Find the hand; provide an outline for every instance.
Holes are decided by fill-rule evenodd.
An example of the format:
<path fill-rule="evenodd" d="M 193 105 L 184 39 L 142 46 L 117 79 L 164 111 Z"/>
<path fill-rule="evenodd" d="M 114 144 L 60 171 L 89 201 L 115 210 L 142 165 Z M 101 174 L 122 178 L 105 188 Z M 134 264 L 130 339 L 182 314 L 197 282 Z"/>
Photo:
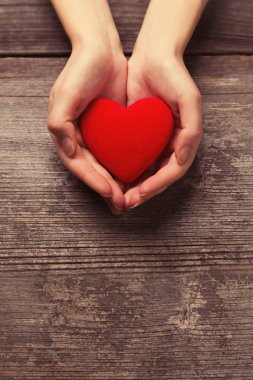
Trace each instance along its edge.
<path fill-rule="evenodd" d="M 183 60 L 183 54 L 196 25 L 207 3 L 207 0 L 170 0 L 162 1 L 150 0 L 148 8 L 129 63 L 127 92 L 129 104 L 141 98 L 152 96 L 160 97 L 170 106 L 175 116 L 176 126 L 174 137 L 163 152 L 161 156 L 125 194 L 126 202 L 125 207 L 130 208 L 138 205 L 158 194 L 184 175 L 192 163 L 202 136 L 202 122 L 201 99 L 200 93 L 185 66 Z"/>
<path fill-rule="evenodd" d="M 88 47 L 82 47 L 74 48 L 72 53 L 65 67 L 56 81 L 51 91 L 49 102 L 48 124 L 48 128 L 59 156 L 67 169 L 87 185 L 100 194 L 106 201 L 113 213 L 119 214 L 124 205 L 124 196 L 120 184 L 116 182 L 110 174 L 95 158 L 85 146 L 78 127 L 78 118 L 92 100 L 97 97 L 106 97 L 125 105 L 126 95 L 127 62 L 122 52 L 116 54 L 104 46 Z"/>
<path fill-rule="evenodd" d="M 128 68 L 128 82 L 127 86 L 128 104 L 131 104 L 141 98 L 153 96 L 162 98 L 171 108 L 175 117 L 175 131 L 173 139 L 167 146 L 159 158 L 140 178 L 136 184 L 125 193 L 125 208 L 132 208 L 137 206 L 165 190 L 169 186 L 179 179 L 187 172 L 193 161 L 202 136 L 202 122 L 201 99 L 200 93 L 185 66 L 182 58 L 172 57 L 159 57 L 159 54 L 144 57 L 133 54 L 129 61 Z"/>

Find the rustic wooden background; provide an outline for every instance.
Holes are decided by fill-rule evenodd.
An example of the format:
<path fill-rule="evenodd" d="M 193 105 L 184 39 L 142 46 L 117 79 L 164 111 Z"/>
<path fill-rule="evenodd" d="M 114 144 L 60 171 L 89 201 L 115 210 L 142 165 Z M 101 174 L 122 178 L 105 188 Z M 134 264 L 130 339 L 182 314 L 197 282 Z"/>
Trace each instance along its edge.
<path fill-rule="evenodd" d="M 188 174 L 176 184 L 155 199 L 118 217 L 111 214 L 102 200 L 65 170 L 57 156 L 46 129 L 47 99 L 50 88 L 66 61 L 69 53 L 69 44 L 48 1 L 44 0 L 0 0 L 0 281 L 0 380 L 18 379 L 101 380 L 171 379 L 175 380 L 208 379 L 253 379 L 253 130 L 252 126 L 253 112 L 253 0 L 211 0 L 187 50 L 186 62 L 204 97 L 205 135 L 195 162 Z M 147 0 L 110 0 L 111 5 L 121 36 L 126 54 L 130 54 L 147 5 Z"/>

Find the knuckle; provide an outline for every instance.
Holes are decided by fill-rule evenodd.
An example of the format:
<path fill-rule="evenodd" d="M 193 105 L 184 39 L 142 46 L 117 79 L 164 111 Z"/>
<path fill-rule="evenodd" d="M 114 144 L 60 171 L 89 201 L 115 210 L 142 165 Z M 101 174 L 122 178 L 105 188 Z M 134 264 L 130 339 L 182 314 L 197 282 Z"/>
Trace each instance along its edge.
<path fill-rule="evenodd" d="M 49 117 L 48 122 L 48 130 L 53 133 L 56 133 L 62 130 L 62 123 L 58 120 L 51 117 Z"/>
<path fill-rule="evenodd" d="M 191 134 L 193 139 L 196 140 L 200 141 L 201 140 L 203 135 L 203 131 L 202 127 L 195 127 L 195 128 L 191 130 Z"/>

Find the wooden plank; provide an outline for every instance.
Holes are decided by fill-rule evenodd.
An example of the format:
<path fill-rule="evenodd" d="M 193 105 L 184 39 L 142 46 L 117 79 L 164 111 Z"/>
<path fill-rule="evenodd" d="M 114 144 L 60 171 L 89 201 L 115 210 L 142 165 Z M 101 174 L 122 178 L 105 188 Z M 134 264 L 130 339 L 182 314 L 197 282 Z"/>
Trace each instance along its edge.
<path fill-rule="evenodd" d="M 1 379 L 41 379 L 68 380 L 83 379 L 87 380 L 140 379 L 192 380 L 207 379 L 251 379 L 253 372 L 252 352 L 253 348 L 253 310 L 252 306 L 253 288 L 252 266 L 250 272 L 246 270 L 224 271 L 219 270 L 199 273 L 134 273 L 130 270 L 126 273 L 103 274 L 85 273 L 80 270 L 73 273 L 60 272 L 0 273 L 0 339 Z"/>
<path fill-rule="evenodd" d="M 187 66 L 193 77 L 197 82 L 201 92 L 205 95 L 218 94 L 234 94 L 244 94 L 253 93 L 253 56 L 216 56 L 212 57 L 206 56 L 197 57 L 187 57 L 186 62 Z M 48 95 L 50 88 L 67 62 L 67 58 L 56 58 L 52 59 L 40 58 L 2 58 L 0 61 L 0 96 L 10 97 L 15 96 L 39 96 L 43 97 Z"/>
<path fill-rule="evenodd" d="M 64 34 L 48 0 L 31 0 L 27 1 L 7 0 L 0 0 L 0 55 L 56 55 L 69 54 L 70 46 Z M 187 51 L 188 54 L 230 54 L 235 53 L 252 54 L 253 50 L 252 40 L 253 36 L 253 25 L 252 21 L 253 5 L 252 0 L 244 0 L 243 4 L 236 0 L 213 0 L 209 3 L 201 21 Z M 110 2 L 115 21 L 119 31 L 126 54 L 130 54 L 148 4 L 148 0 L 111 0 Z"/>
<path fill-rule="evenodd" d="M 1 92 L 0 173 L 1 179 L 0 192 L 0 225 L 1 245 L 0 270 L 78 268 L 109 271 L 113 268 L 130 268 L 138 270 L 196 270 L 201 267 L 222 266 L 228 264 L 246 266 L 252 264 L 253 242 L 253 200 L 252 195 L 253 173 L 252 157 L 253 131 L 251 127 L 253 111 L 252 75 L 251 66 L 252 58 L 228 57 L 224 58 L 208 57 L 189 60 L 193 70 L 196 61 L 195 72 L 197 81 L 205 92 L 204 99 L 205 136 L 193 167 L 184 178 L 165 192 L 138 209 L 127 212 L 118 217 L 111 215 L 100 198 L 66 171 L 57 156 L 46 129 L 47 97 L 52 78 L 64 63 L 62 59 L 3 59 L 0 83 Z M 231 78 L 229 74 L 227 67 L 231 67 Z M 212 77 L 208 70 L 212 67 Z M 208 67 L 202 64 L 208 61 Z M 236 90 L 243 92 L 236 95 Z"/>

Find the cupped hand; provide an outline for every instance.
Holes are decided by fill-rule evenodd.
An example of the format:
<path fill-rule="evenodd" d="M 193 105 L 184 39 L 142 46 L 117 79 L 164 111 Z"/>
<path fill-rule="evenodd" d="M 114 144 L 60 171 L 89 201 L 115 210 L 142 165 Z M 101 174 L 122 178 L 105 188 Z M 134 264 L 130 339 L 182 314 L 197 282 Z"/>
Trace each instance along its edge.
<path fill-rule="evenodd" d="M 172 139 L 155 163 L 133 184 L 129 188 L 125 195 L 125 208 L 127 209 L 135 207 L 162 192 L 185 174 L 190 167 L 196 154 L 202 135 L 202 117 L 201 96 L 197 87 L 186 68 L 182 58 L 171 57 L 167 58 L 155 56 L 141 58 L 133 55 L 128 62 L 128 78 L 127 87 L 128 105 L 142 98 L 153 96 L 160 97 L 169 105 L 173 112 L 175 119 L 175 131 Z"/>
<path fill-rule="evenodd" d="M 48 123 L 48 128 L 53 141 L 59 156 L 68 170 L 103 197 L 109 206 L 112 212 L 119 214 L 124 206 L 125 201 L 121 184 L 114 179 L 110 174 L 95 158 L 87 148 L 84 143 L 79 130 L 78 119 L 81 114 L 92 100 L 98 97 L 106 97 L 125 105 L 126 99 L 127 61 L 122 53 L 110 53 L 102 47 L 96 50 L 92 48 L 74 49 L 66 65 L 56 81 L 51 91 L 49 100 Z"/>

